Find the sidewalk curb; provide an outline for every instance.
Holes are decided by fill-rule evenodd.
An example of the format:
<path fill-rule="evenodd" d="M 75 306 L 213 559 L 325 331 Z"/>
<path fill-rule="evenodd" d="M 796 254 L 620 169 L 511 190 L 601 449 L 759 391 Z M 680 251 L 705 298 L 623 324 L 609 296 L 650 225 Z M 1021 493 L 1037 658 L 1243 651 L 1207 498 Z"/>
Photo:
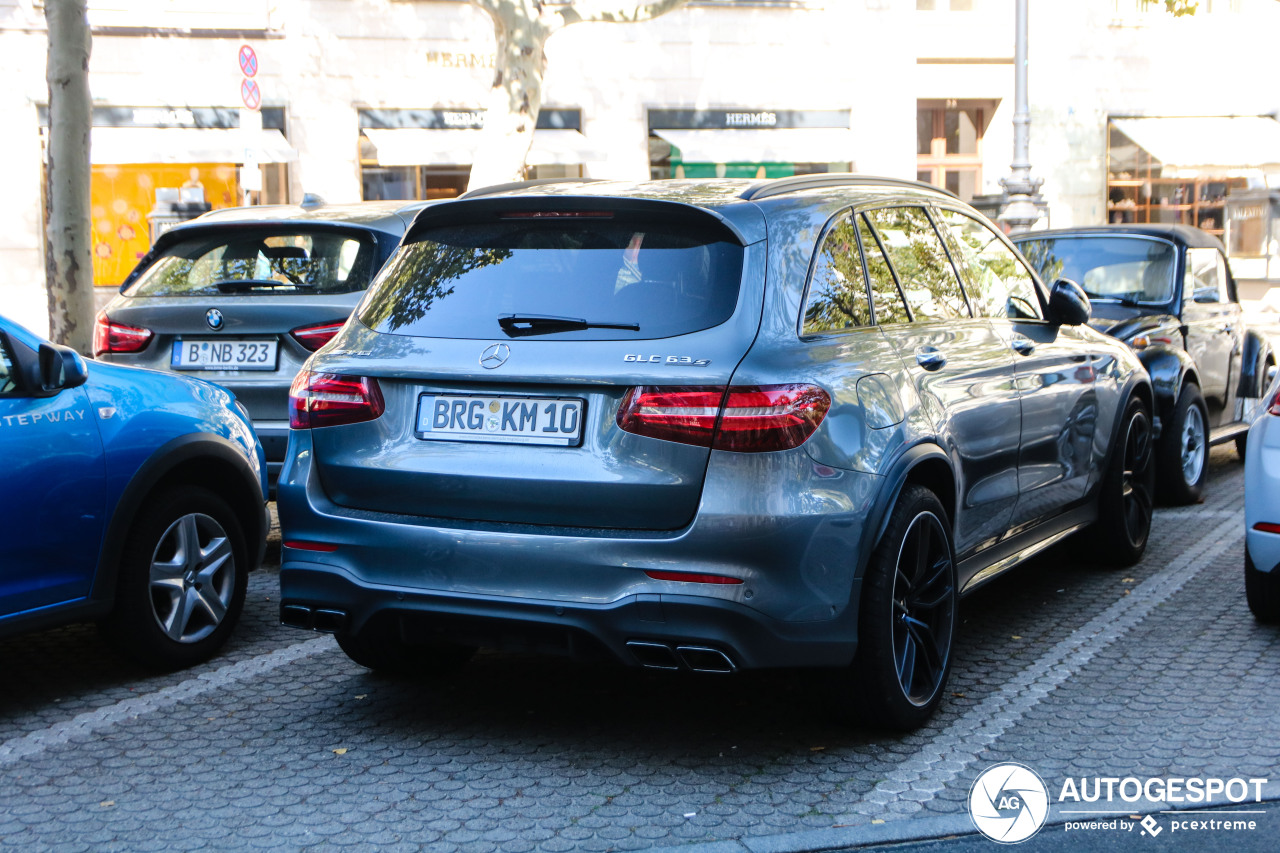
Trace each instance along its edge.
<path fill-rule="evenodd" d="M 883 823 L 803 831 L 731 840 L 647 848 L 637 853 L 673 853 L 677 851 L 693 853 L 818 853 L 877 845 L 934 840 L 979 834 L 970 817 L 964 813 L 887 821 Z M 1190 805 L 1178 808 L 1161 803 L 1147 803 L 1140 808 L 1120 809 L 1094 813 L 1090 819 L 1105 820 L 1173 811 L 1193 810 Z M 1253 803 L 1216 802 L 1208 804 L 1208 808 L 1223 811 L 1250 805 L 1280 805 L 1280 798 Z M 1079 819 L 1065 817 L 1053 809 L 1040 831 L 1053 827 L 1062 827 Z"/>

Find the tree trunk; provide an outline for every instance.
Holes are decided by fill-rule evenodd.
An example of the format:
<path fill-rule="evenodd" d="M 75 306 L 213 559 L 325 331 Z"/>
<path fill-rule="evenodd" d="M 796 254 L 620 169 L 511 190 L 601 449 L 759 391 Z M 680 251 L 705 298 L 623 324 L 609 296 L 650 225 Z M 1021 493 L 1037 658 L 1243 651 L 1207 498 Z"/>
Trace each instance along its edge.
<path fill-rule="evenodd" d="M 90 212 L 90 131 L 92 114 L 88 78 L 91 38 L 87 18 L 86 0 L 45 0 L 45 12 L 48 30 L 47 78 L 49 101 L 49 123 L 47 160 L 46 283 L 50 314 L 50 335 L 53 340 L 89 355 L 94 314 Z"/>
<path fill-rule="evenodd" d="M 542 83 L 545 64 L 544 48 L 546 39 L 551 33 L 531 0 L 476 0 L 475 4 L 486 11 L 494 22 L 496 45 L 495 77 L 486 104 L 484 129 L 471 171 L 468 189 L 522 180 L 541 104 Z"/>
<path fill-rule="evenodd" d="M 617 0 L 585 0 L 566 6 L 551 7 L 537 0 L 471 0 L 472 4 L 486 12 L 493 21 L 497 43 L 495 77 L 486 105 L 485 127 L 470 175 L 468 189 L 522 180 L 541 105 L 546 39 L 567 25 L 584 22 L 634 23 L 649 20 L 685 5 L 688 0 L 652 0 L 628 3 Z"/>

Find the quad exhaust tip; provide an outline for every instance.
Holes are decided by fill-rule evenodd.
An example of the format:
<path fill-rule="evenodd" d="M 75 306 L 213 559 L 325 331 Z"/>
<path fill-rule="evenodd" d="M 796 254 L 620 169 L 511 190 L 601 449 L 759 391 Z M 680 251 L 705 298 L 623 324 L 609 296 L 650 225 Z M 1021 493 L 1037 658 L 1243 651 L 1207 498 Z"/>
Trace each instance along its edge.
<path fill-rule="evenodd" d="M 327 609 L 314 609 L 305 606 L 289 604 L 281 606 L 281 623 L 287 626 L 311 630 L 326 633 L 336 633 L 346 626 L 347 614 L 343 611 Z"/>
<path fill-rule="evenodd" d="M 628 641 L 626 644 L 638 662 L 645 668 L 673 671 L 685 669 L 697 672 L 726 674 L 736 672 L 737 668 L 730 657 L 720 650 L 701 646 L 683 645 L 674 647 L 661 643 L 645 641 Z"/>

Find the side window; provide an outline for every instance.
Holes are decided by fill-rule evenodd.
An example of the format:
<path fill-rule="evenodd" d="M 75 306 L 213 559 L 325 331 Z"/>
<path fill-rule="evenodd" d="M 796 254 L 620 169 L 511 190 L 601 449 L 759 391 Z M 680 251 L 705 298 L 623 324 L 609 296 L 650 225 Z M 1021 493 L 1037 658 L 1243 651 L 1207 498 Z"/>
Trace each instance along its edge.
<path fill-rule="evenodd" d="M 813 269 L 804 315 L 803 334 L 818 334 L 871 325 L 870 305 L 852 215 L 847 212 L 840 216 L 824 238 Z"/>
<path fill-rule="evenodd" d="M 1208 248 L 1188 248 L 1184 288 L 1184 301 L 1193 301 L 1199 303 L 1224 303 L 1230 301 L 1227 290 L 1226 271 L 1221 255 L 1216 249 Z"/>
<path fill-rule="evenodd" d="M 880 237 L 915 320 L 928 321 L 967 318 L 970 314 L 960 282 L 940 239 L 924 209 L 919 207 L 900 207 L 868 211 L 866 215 Z"/>
<path fill-rule="evenodd" d="M 17 380 L 17 369 L 11 356 L 7 340 L 0 335 L 0 396 L 6 397 L 19 395 L 20 390 Z"/>
<path fill-rule="evenodd" d="M 910 322 L 910 316 L 907 311 L 897 282 L 877 239 L 863 216 L 858 216 L 859 235 L 865 256 L 867 273 L 873 300 L 875 321 L 880 325 L 884 325 Z"/>
<path fill-rule="evenodd" d="M 975 313 L 994 318 L 1043 319 L 1042 310 L 1033 277 L 1020 258 L 999 239 L 993 229 L 975 218 L 957 211 L 944 209 L 936 211 L 939 221 L 948 233 L 950 243 L 964 272 Z"/>

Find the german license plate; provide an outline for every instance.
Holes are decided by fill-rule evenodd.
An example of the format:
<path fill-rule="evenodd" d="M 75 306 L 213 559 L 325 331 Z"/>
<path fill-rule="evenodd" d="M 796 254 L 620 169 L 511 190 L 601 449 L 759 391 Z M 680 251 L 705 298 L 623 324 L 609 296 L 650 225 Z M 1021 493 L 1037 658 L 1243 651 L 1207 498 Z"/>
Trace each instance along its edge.
<path fill-rule="evenodd" d="M 428 394 L 420 396 L 415 425 L 415 436 L 425 440 L 512 443 L 544 445 L 577 446 L 581 440 L 585 400 L 574 398 L 523 397 Z"/>
<path fill-rule="evenodd" d="M 275 370 L 277 365 L 277 352 L 278 342 L 273 340 L 244 341 L 236 340 L 206 340 L 188 339 L 174 341 L 172 346 L 171 365 L 173 369 L 224 370 Z"/>

